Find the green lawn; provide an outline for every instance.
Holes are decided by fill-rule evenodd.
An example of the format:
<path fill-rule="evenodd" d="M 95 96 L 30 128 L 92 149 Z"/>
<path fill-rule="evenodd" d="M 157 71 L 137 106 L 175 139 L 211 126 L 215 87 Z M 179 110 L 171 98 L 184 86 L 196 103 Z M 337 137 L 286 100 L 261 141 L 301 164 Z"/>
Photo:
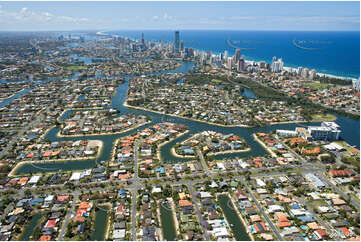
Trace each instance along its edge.
<path fill-rule="evenodd" d="M 316 114 L 312 115 L 312 121 L 315 122 L 331 121 L 333 121 L 337 119 L 336 116 L 329 114 L 324 114 L 326 115 L 320 114 Z"/>
<path fill-rule="evenodd" d="M 314 200 L 311 202 L 309 202 L 309 204 L 312 208 L 316 208 L 320 206 L 328 206 L 327 202 L 323 200 Z"/>
<path fill-rule="evenodd" d="M 67 66 L 66 69 L 69 70 L 73 71 L 77 71 L 82 70 L 87 68 L 84 66 L 75 65 L 73 66 Z"/>
<path fill-rule="evenodd" d="M 320 90 L 326 89 L 330 87 L 334 87 L 332 86 L 334 85 L 330 84 L 315 82 L 310 82 L 306 84 L 306 86 L 312 88 Z"/>
<path fill-rule="evenodd" d="M 340 145 L 346 149 L 346 151 L 341 152 L 344 153 L 346 155 L 350 155 L 354 154 L 350 151 L 353 150 L 357 150 L 357 149 L 349 145 L 347 142 L 343 141 L 336 141 L 334 142 Z"/>
<path fill-rule="evenodd" d="M 221 84 L 222 82 L 222 80 L 214 79 L 210 82 L 217 84 Z"/>

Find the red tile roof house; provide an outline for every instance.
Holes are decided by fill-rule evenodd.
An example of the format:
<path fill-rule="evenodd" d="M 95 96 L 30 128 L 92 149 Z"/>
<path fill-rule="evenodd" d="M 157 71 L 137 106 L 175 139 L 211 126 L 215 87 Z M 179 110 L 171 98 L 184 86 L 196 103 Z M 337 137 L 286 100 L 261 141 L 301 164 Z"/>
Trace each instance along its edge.
<path fill-rule="evenodd" d="M 238 201 L 243 200 L 248 200 L 248 196 L 247 195 L 242 192 L 244 191 L 238 190 L 235 194 L 235 195 L 238 200 Z"/>
<path fill-rule="evenodd" d="M 324 238 L 328 237 L 328 236 L 325 230 L 323 229 L 317 229 L 314 233 L 314 234 L 318 240 L 324 239 Z"/>
<path fill-rule="evenodd" d="M 343 227 L 339 229 L 343 234 L 345 237 L 349 237 L 353 235 L 354 235 L 352 231 L 350 231 L 347 227 Z"/>
<path fill-rule="evenodd" d="M 332 169 L 329 171 L 329 175 L 332 177 L 348 177 L 354 175 L 354 172 L 352 170 L 348 169 L 340 170 Z"/>
<path fill-rule="evenodd" d="M 69 196 L 65 195 L 61 196 L 57 196 L 56 203 L 67 203 L 69 200 Z"/>
<path fill-rule="evenodd" d="M 48 220 L 44 227 L 45 228 L 54 228 L 56 225 L 57 220 L 55 219 L 50 219 L 52 220 Z"/>
<path fill-rule="evenodd" d="M 40 241 L 50 241 L 51 240 L 51 236 L 47 235 L 42 235 L 39 240 Z"/>

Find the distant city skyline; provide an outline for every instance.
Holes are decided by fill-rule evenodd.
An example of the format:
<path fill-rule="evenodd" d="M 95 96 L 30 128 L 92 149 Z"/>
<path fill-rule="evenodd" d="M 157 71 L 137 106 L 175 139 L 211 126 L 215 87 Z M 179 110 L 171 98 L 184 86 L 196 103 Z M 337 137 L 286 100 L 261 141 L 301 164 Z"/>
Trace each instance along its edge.
<path fill-rule="evenodd" d="M 360 31 L 360 2 L 355 2 L 0 2 L 0 31 L 15 31 L 60 30 L 149 30 L 153 29 L 166 30 L 182 30 L 186 29 L 203 30 L 221 29 L 226 30 L 280 30 L 343 31 Z"/>

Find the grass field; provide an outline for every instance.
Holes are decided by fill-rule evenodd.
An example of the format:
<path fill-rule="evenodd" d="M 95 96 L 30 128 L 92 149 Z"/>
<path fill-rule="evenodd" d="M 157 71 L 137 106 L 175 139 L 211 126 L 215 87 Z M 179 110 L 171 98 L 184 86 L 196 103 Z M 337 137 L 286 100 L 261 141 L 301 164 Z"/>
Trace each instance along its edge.
<path fill-rule="evenodd" d="M 357 149 L 349 145 L 347 142 L 343 141 L 336 141 L 334 142 L 340 145 L 346 149 L 346 151 L 341 152 L 346 155 L 351 155 L 357 153 L 357 151 L 360 152 Z"/>
<path fill-rule="evenodd" d="M 327 89 L 328 88 L 333 87 L 333 85 L 332 84 L 328 84 L 316 82 L 310 82 L 305 85 L 308 87 L 313 88 L 319 90 Z"/>
<path fill-rule="evenodd" d="M 328 206 L 327 202 L 323 200 L 314 200 L 308 204 L 310 205 L 310 206 L 315 209 L 316 208 L 320 206 Z"/>
<path fill-rule="evenodd" d="M 337 119 L 336 116 L 329 114 L 324 114 L 326 115 L 320 114 L 314 114 L 316 115 L 312 115 L 312 121 L 315 122 L 329 121 L 333 121 Z"/>
<path fill-rule="evenodd" d="M 73 66 L 67 66 L 66 69 L 69 70 L 73 71 L 77 71 L 82 70 L 87 68 L 84 66 L 75 65 Z"/>
<path fill-rule="evenodd" d="M 222 80 L 214 79 L 210 82 L 217 84 L 221 84 L 222 82 Z"/>

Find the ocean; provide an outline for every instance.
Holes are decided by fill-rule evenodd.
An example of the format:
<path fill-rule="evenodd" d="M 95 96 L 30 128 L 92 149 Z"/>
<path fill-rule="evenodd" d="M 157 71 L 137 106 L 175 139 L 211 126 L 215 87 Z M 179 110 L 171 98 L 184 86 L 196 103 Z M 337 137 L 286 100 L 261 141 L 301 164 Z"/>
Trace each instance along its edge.
<path fill-rule="evenodd" d="M 184 43 L 184 47 L 191 47 L 199 50 L 210 51 L 214 53 L 220 53 L 227 50 L 230 55 L 234 55 L 235 49 L 231 46 L 241 47 L 241 55 L 245 56 L 246 60 L 271 62 L 273 56 L 283 59 L 285 66 L 295 68 L 300 66 L 314 69 L 318 72 L 341 77 L 354 78 L 359 78 L 360 74 L 360 32 L 356 31 L 252 31 L 208 30 L 180 30 L 180 38 Z M 104 34 L 108 34 L 129 37 L 135 39 L 140 39 L 143 31 L 145 39 L 149 41 L 156 40 L 156 41 L 173 42 L 174 38 L 174 31 L 166 30 L 120 30 L 116 31 L 105 31 Z"/>

